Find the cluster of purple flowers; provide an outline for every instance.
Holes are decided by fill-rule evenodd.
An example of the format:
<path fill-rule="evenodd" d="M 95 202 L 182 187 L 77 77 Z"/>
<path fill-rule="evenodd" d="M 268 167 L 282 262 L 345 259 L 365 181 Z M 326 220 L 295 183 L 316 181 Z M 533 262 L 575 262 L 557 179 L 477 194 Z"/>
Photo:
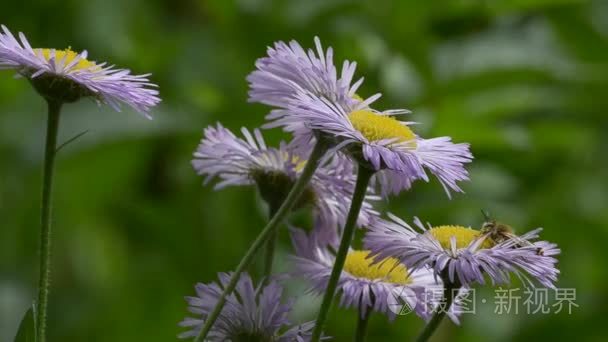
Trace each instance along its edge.
<path fill-rule="evenodd" d="M 472 161 L 469 144 L 452 142 L 450 137 L 422 138 L 411 129 L 413 123 L 396 118 L 410 112 L 402 109 L 378 110 L 371 107 L 381 94 L 364 99 L 356 93 L 364 79 L 353 82 L 357 63 L 345 61 L 339 74 L 334 64 L 332 48 L 324 49 L 315 37 L 316 50 L 306 50 L 294 40 L 288 44 L 279 42 L 268 49 L 267 55 L 256 62 L 256 68 L 247 78 L 250 85 L 249 101 L 272 106 L 264 128 L 281 128 L 292 135 L 292 141 L 268 148 L 259 130 L 242 129 L 243 139 L 218 124 L 205 129 L 204 136 L 194 155 L 193 166 L 200 175 L 221 179 L 216 188 L 232 185 L 255 185 L 270 207 L 279 196 L 279 202 L 285 199 L 285 184 L 289 189 L 298 178 L 314 145 L 321 140 L 329 143 L 328 151 L 296 208 L 311 207 L 315 223 L 308 231 L 291 226 L 290 231 L 294 250 L 292 258 L 293 271 L 290 275 L 306 279 L 313 293 L 322 294 L 326 291 L 336 257 L 336 249 L 355 187 L 357 168 L 368 168 L 374 174 L 357 219 L 357 226 L 365 231 L 362 249 L 350 247 L 337 286 L 341 306 L 357 309 L 362 318 L 374 310 L 394 319 L 397 313 L 389 307 L 397 293 L 419 317 L 427 321 L 441 304 L 440 299 L 425 296 L 427 289 L 448 283 L 466 292 L 474 282 L 483 284 L 488 280 L 493 284 L 509 283 L 509 274 L 515 274 L 528 284 L 538 283 L 552 288 L 558 273 L 554 256 L 560 252 L 554 244 L 537 240 L 540 229 L 498 240 L 494 231 L 478 230 L 457 226 L 424 227 L 416 217 L 416 229 L 391 213 L 386 220 L 373 206 L 376 202 L 410 188 L 416 180 L 428 181 L 431 174 L 436 177 L 448 195 L 452 192 L 463 192 L 457 183 L 469 179 L 464 165 Z M 231 296 L 207 338 L 214 339 L 216 335 L 233 341 L 246 324 L 230 317 L 251 317 L 251 308 L 231 304 L 235 299 Z M 197 285 L 198 297 L 187 299 L 199 319 L 188 319 L 182 324 L 200 329 L 212 306 L 221 295 L 217 285 Z M 270 327 L 284 326 L 283 316 L 275 318 L 260 310 L 261 320 L 269 323 L 267 327 L 248 325 L 248 331 L 266 332 Z M 291 333 L 298 330 L 298 340 L 310 338 L 309 329 L 313 323 L 285 330 Z M 254 292 L 242 290 L 239 284 L 238 297 L 255 305 Z M 459 305 L 457 299 L 446 314 L 458 324 Z M 282 340 L 284 336 L 276 328 L 272 340 Z M 250 283 L 249 275 L 243 275 L 238 282 Z M 272 290 L 280 293 L 280 288 L 273 281 Z M 191 331 L 182 336 L 196 336 Z"/>
<path fill-rule="evenodd" d="M 203 138 L 195 152 L 192 164 L 198 174 L 205 176 L 205 183 L 217 179 L 216 189 L 232 186 L 255 186 L 273 214 L 279 209 L 304 173 L 316 145 L 323 143 L 325 156 L 315 162 L 314 173 L 291 210 L 312 209 L 312 228 L 305 230 L 291 226 L 293 272 L 287 275 L 267 276 L 256 285 L 247 273 L 236 274 L 234 292 L 226 294 L 232 273 L 219 273 L 219 283 L 196 284 L 196 297 L 187 297 L 188 307 L 194 318 L 187 318 L 179 324 L 189 329 L 180 338 L 199 338 L 207 319 L 215 319 L 206 339 L 216 341 L 307 341 L 314 337 L 315 322 L 292 325 L 288 318 L 294 301 L 283 302 L 281 281 L 288 276 L 300 277 L 309 282 L 311 293 L 326 293 L 339 258 L 342 264 L 336 286 L 341 306 L 356 309 L 362 319 L 374 311 L 393 319 L 398 314 L 390 305 L 398 296 L 422 319 L 429 320 L 441 306 L 440 299 L 426 296 L 429 288 L 440 286 L 465 292 L 476 283 L 508 284 L 513 273 L 527 285 L 539 284 L 553 289 L 559 273 L 555 256 L 561 252 L 556 245 L 539 239 L 540 228 L 519 236 L 495 222 L 488 222 L 481 230 L 452 225 L 430 226 L 415 218 L 414 227 L 390 213 L 386 219 L 373 206 L 377 202 L 410 189 L 416 180 L 429 181 L 432 174 L 450 197 L 452 192 L 462 192 L 458 182 L 469 180 L 465 165 L 474 159 L 467 143 L 453 143 L 450 137 L 421 138 L 412 128 L 414 123 L 397 119 L 410 112 L 404 109 L 381 110 L 373 107 L 380 94 L 364 98 L 357 93 L 364 78 L 354 81 L 356 62 L 344 61 L 340 73 L 334 63 L 332 47 L 325 49 L 315 37 L 315 49 L 305 50 L 298 42 L 276 43 L 256 64 L 256 68 L 247 78 L 250 87 L 249 100 L 273 107 L 263 128 L 281 128 L 292 136 L 292 140 L 268 147 L 260 130 L 241 128 L 242 138 L 219 124 L 205 128 Z M 0 69 L 14 70 L 18 76 L 27 78 L 41 95 L 51 102 L 72 102 L 87 96 L 118 110 L 123 103 L 146 115 L 159 101 L 157 87 L 148 81 L 148 75 L 132 75 L 130 71 L 87 60 L 87 52 L 32 48 L 22 33 L 17 38 L 3 25 L 0 34 Z M 350 216 L 354 225 L 365 231 L 361 248 L 348 245 L 344 255 L 335 253 Z M 356 196 L 360 169 L 373 174 L 370 182 L 364 184 L 361 208 L 352 217 L 349 212 Z M 460 304 L 457 300 L 448 305 L 447 315 L 455 322 L 459 322 Z M 212 314 L 218 303 L 223 306 L 218 317 Z"/>

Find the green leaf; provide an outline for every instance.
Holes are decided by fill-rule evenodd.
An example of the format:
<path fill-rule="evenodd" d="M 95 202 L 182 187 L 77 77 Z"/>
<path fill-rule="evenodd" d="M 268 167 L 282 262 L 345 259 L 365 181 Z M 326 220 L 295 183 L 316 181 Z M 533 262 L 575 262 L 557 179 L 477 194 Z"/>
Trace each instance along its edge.
<path fill-rule="evenodd" d="M 24 315 L 21 322 L 17 333 L 15 337 L 14 342 L 36 342 L 36 327 L 35 316 L 36 310 L 35 303 L 34 302 Z"/>

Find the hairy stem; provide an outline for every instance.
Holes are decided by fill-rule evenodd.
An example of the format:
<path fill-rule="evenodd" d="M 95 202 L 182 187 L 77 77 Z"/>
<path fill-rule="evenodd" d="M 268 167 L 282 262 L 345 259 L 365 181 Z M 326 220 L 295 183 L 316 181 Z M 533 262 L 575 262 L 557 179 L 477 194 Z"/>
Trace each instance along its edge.
<path fill-rule="evenodd" d="M 251 262 L 259 250 L 267 241 L 275 230 L 284 220 L 306 188 L 316 169 L 321 158 L 327 150 L 327 146 L 325 140 L 318 140 L 311 154 L 303 171 L 284 201 L 276 213 L 251 245 L 245 255 L 241 260 L 213 310 L 207 318 L 202 329 L 194 341 L 199 342 L 204 341 L 211 328 L 219 315 L 226 301 L 226 297 L 233 291 L 242 272 Z"/>
<path fill-rule="evenodd" d="M 53 182 L 53 178 L 57 139 L 60 119 L 61 103 L 50 100 L 47 100 L 48 106 L 48 112 L 45 151 L 43 176 L 42 191 L 41 219 L 40 242 L 39 279 L 37 303 L 37 330 L 36 334 L 38 342 L 45 342 L 46 336 L 46 324 L 51 264 L 51 211 L 52 207 L 51 200 Z"/>
<path fill-rule="evenodd" d="M 266 243 L 266 247 L 264 259 L 264 272 L 263 274 L 264 278 L 264 282 L 267 283 L 272 273 L 274 257 L 279 234 L 279 226 L 277 225 L 270 235 Z M 272 204 L 269 208 L 269 215 L 271 218 L 274 217 L 277 211 L 277 206 Z"/>
<path fill-rule="evenodd" d="M 339 278 L 341 274 L 354 233 L 358 216 L 368 188 L 369 182 L 375 172 L 361 165 L 358 168 L 357 180 L 351 204 L 340 244 L 324 297 L 318 315 L 312 337 L 313 342 L 319 341 L 330 308 L 335 294 Z"/>

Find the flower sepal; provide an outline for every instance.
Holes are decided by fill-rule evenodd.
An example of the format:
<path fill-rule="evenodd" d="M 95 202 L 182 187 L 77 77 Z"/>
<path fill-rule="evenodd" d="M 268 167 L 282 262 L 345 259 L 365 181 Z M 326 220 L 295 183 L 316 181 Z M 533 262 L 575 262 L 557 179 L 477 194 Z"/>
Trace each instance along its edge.
<path fill-rule="evenodd" d="M 295 183 L 294 179 L 290 178 L 286 173 L 276 171 L 254 170 L 252 173 L 252 178 L 254 179 L 261 197 L 273 210 L 277 210 L 285 200 L 290 191 Z M 309 186 L 304 191 L 296 203 L 293 209 L 294 211 L 315 205 L 315 191 Z"/>
<path fill-rule="evenodd" d="M 33 78 L 28 77 L 28 79 L 36 91 L 44 98 L 50 101 L 53 101 L 61 103 L 73 103 L 84 97 L 95 96 L 93 92 L 86 87 L 68 78 L 48 73 L 46 73 L 37 77 Z"/>

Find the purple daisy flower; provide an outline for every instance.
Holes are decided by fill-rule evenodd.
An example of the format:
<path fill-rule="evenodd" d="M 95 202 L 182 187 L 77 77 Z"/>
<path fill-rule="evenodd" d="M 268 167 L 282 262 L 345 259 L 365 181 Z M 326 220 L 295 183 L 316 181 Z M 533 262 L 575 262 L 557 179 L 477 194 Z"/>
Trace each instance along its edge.
<path fill-rule="evenodd" d="M 287 317 L 293 306 L 293 299 L 284 304 L 280 302 L 283 290 L 276 280 L 272 280 L 266 285 L 254 286 L 251 277 L 244 272 L 240 277 L 234 292 L 228 297 L 225 305 L 207 337 L 209 341 L 269 341 L 280 342 L 309 341 L 314 322 L 308 322 L 300 325 L 292 326 Z M 206 318 L 210 314 L 230 279 L 231 274 L 219 273 L 219 284 L 214 282 L 209 284 L 198 283 L 195 288 L 197 297 L 186 297 L 188 310 L 198 318 L 187 317 L 178 325 L 192 329 L 178 335 L 179 338 L 189 338 L 196 337 L 202 328 Z"/>
<path fill-rule="evenodd" d="M 288 108 L 290 100 L 294 98 L 299 92 L 304 91 L 326 98 L 334 102 L 350 105 L 359 102 L 355 95 L 356 91 L 363 82 L 363 78 L 352 84 L 356 66 L 355 62 L 344 61 L 340 76 L 333 62 L 333 50 L 330 46 L 325 52 L 319 38 L 315 37 L 316 54 L 311 48 L 307 51 L 297 42 L 292 40 L 289 44 L 282 42 L 276 42 L 273 47 L 268 47 L 267 56 L 256 60 L 256 69 L 247 78 L 251 86 L 249 94 L 251 102 L 257 102 L 280 108 Z"/>
<path fill-rule="evenodd" d="M 106 63 L 98 63 L 87 59 L 87 51 L 77 53 L 69 49 L 63 50 L 36 48 L 32 48 L 23 33 L 19 33 L 19 40 L 2 24 L 0 35 L 0 69 L 16 70 L 18 76 L 22 76 L 28 78 L 39 93 L 46 98 L 63 102 L 73 102 L 82 97 L 93 97 L 99 104 L 104 103 L 119 111 L 122 103 L 126 104 L 150 119 L 148 112 L 160 102 L 156 85 L 150 82 L 147 77 L 151 74 L 139 75 L 132 75 L 130 70 L 117 68 Z"/>
<path fill-rule="evenodd" d="M 357 309 L 362 317 L 370 310 L 385 314 L 391 320 L 398 315 L 403 315 L 410 310 L 427 321 L 439 305 L 441 298 L 432 293 L 443 289 L 441 280 L 436 277 L 431 269 L 425 268 L 419 268 L 415 270 L 408 270 L 404 264 L 391 257 L 375 262 L 370 255 L 370 251 L 351 249 L 347 255 L 344 267 L 338 283 L 338 290 L 340 297 L 340 306 Z M 331 274 L 335 258 L 333 249 L 326 245 L 318 243 L 321 239 L 315 238 L 316 230 L 307 235 L 302 229 L 291 228 L 291 236 L 295 251 L 293 258 L 297 275 L 309 280 L 312 284 L 311 291 L 320 295 L 324 293 Z M 458 298 L 462 298 L 466 293 L 466 289 L 457 295 L 457 305 L 453 305 L 448 312 L 449 317 L 456 323 L 461 309 Z"/>
<path fill-rule="evenodd" d="M 215 126 L 209 126 L 204 131 L 204 136 L 194 155 L 192 164 L 198 175 L 206 175 L 205 184 L 217 177 L 222 180 L 214 186 L 218 189 L 234 185 L 257 185 L 263 199 L 271 206 L 277 206 L 281 204 L 300 174 L 306 164 L 307 156 L 296 153 L 290 144 L 281 143 L 279 148 L 268 147 L 259 129 L 255 129 L 252 134 L 245 128 L 240 129 L 245 139 L 238 138 L 229 130 L 218 124 Z M 354 190 L 355 176 L 353 165 L 349 160 L 341 156 L 326 160 L 316 171 L 307 189 L 296 206 L 299 208 L 312 205 L 317 213 L 316 217 L 327 226 L 342 227 L 349 208 L 349 200 Z M 373 217 L 378 215 L 370 203 L 365 201 L 357 222 L 361 226 L 369 225 Z M 336 241 L 338 232 L 335 228 L 327 231 L 326 241 Z M 367 197 L 368 201 L 378 200 L 379 198 L 370 193 Z"/>
<path fill-rule="evenodd" d="M 280 112 L 281 116 L 275 115 L 270 117 L 274 125 L 280 125 L 288 130 L 292 121 L 303 123 L 297 126 L 293 133 L 297 142 L 303 145 L 310 145 L 317 135 L 336 141 L 335 150 L 341 150 L 359 162 L 377 171 L 375 179 L 380 185 L 383 195 L 396 194 L 411 187 L 412 182 L 418 179 L 429 181 L 427 170 L 435 175 L 449 196 L 451 191 L 463 192 L 456 182 L 468 180 L 468 173 L 463 165 L 471 162 L 473 157 L 469 150 L 469 145 L 465 143 L 456 144 L 452 142 L 450 137 L 443 137 L 424 139 L 414 133 L 409 126 L 413 123 L 398 120 L 393 116 L 406 113 L 406 110 L 391 110 L 379 112 L 368 107 L 369 99 L 359 103 L 356 107 L 343 107 L 326 99 L 307 93 L 300 93 L 288 109 Z"/>
<path fill-rule="evenodd" d="M 392 223 L 381 225 L 372 225 L 364 240 L 365 247 L 371 250 L 373 255 L 379 260 L 390 256 L 397 258 L 411 269 L 432 268 L 439 275 L 447 276 L 450 282 L 465 286 L 469 286 L 476 282 L 485 284 L 485 276 L 489 277 L 492 285 L 510 283 L 510 273 L 515 274 L 525 285 L 534 286 L 534 280 L 546 287 L 553 288 L 559 271 L 556 267 L 557 259 L 553 257 L 561 252 L 556 245 L 545 241 L 536 241 L 542 228 L 538 228 L 519 236 L 514 236 L 497 241 L 488 233 L 460 226 L 447 225 L 434 227 L 425 227 L 419 219 L 415 218 L 414 222 L 418 231 L 399 218 L 391 215 Z"/>
<path fill-rule="evenodd" d="M 266 117 L 269 121 L 265 128 L 281 127 L 286 131 L 294 134 L 294 146 L 299 149 L 310 149 L 315 139 L 320 136 L 335 142 L 334 150 L 341 150 L 377 171 L 375 178 L 379 183 L 383 195 L 396 194 L 411 187 L 412 182 L 418 179 L 429 180 L 426 169 L 435 175 L 450 196 L 450 190 L 461 192 L 458 181 L 468 180 L 468 174 L 463 165 L 473 160 L 467 144 L 454 144 L 449 137 L 424 139 L 416 135 L 408 126 L 413 123 L 398 120 L 393 116 L 410 112 L 402 109 L 379 112 L 369 107 L 381 94 L 376 94 L 366 99 L 361 98 L 355 93 L 363 79 L 351 84 L 357 63 L 345 62 L 339 79 L 333 61 L 333 53 L 330 46 L 325 53 L 316 37 L 316 53 L 310 49 L 307 53 L 296 41 L 288 44 L 280 42 L 268 50 L 268 56 L 257 61 L 255 70 L 248 78 L 250 85 L 250 100 L 277 107 Z"/>
<path fill-rule="evenodd" d="M 344 107 L 353 107 L 363 100 L 355 93 L 365 79 L 361 78 L 352 83 L 356 68 L 356 62 L 344 61 L 340 76 L 333 61 L 333 50 L 331 46 L 325 51 L 322 46 L 319 37 L 314 37 L 316 51 L 311 49 L 306 50 L 297 42 L 293 39 L 290 43 L 278 42 L 268 49 L 267 56 L 256 60 L 256 69 L 247 78 L 250 84 L 249 101 L 261 103 L 278 108 L 272 111 L 266 118 L 274 122 L 267 123 L 263 128 L 271 128 L 281 126 L 288 132 L 302 132 L 306 125 L 302 122 L 294 121 L 286 122 L 274 119 L 287 115 L 286 110 L 299 93 L 304 92 L 328 99 Z M 294 137 L 294 146 L 305 151 L 311 148 L 312 143 L 310 137 L 306 135 L 299 135 Z"/>

